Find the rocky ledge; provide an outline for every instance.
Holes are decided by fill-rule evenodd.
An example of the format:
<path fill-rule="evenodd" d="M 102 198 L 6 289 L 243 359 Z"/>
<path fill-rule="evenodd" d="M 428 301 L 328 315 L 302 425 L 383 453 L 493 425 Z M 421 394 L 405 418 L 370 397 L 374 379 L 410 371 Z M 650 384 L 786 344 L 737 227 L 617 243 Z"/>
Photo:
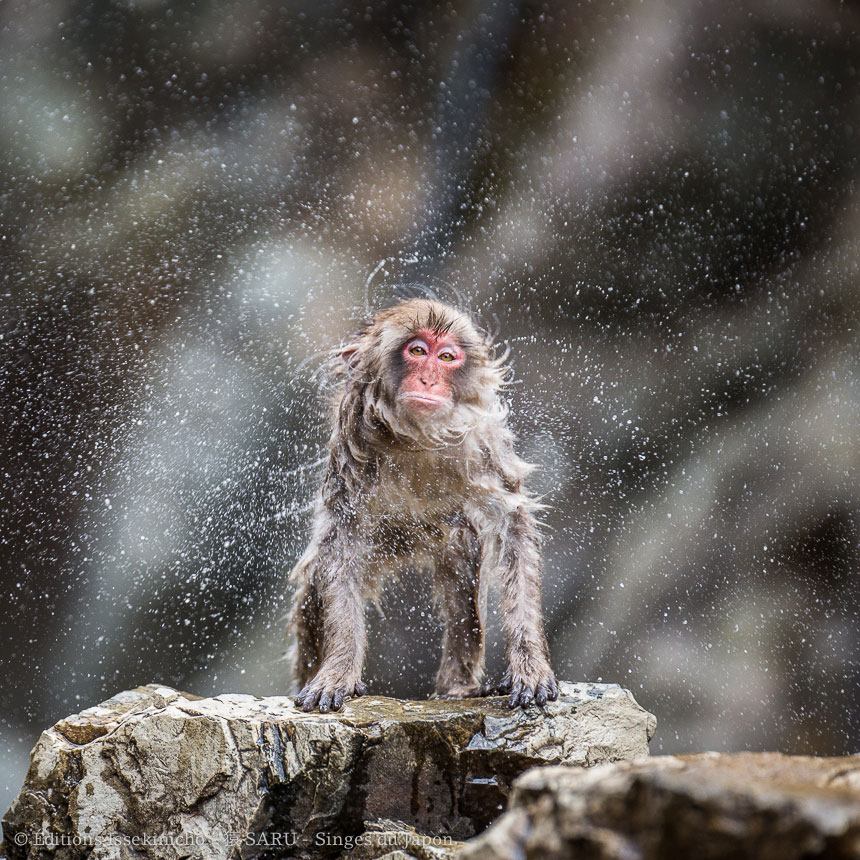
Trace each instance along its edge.
<path fill-rule="evenodd" d="M 455 842 L 479 833 L 504 810 L 512 781 L 529 767 L 551 764 L 584 767 L 646 755 L 657 721 L 616 685 L 562 683 L 559 701 L 512 713 L 501 698 L 449 701 L 402 701 L 377 697 L 357 698 L 335 714 L 305 714 L 287 697 L 260 698 L 233 694 L 204 699 L 156 685 L 137 688 L 61 721 L 43 733 L 35 746 L 24 786 L 3 820 L 4 839 L 0 855 L 11 860 L 42 858 L 156 858 L 160 860 L 311 856 L 316 857 L 451 856 Z"/>
<path fill-rule="evenodd" d="M 519 860 L 524 857 L 552 860 L 575 857 L 590 860 L 671 860 L 694 857 L 698 860 L 847 860 L 860 858 L 860 756 L 820 758 L 769 753 L 702 753 L 604 765 L 588 771 L 566 767 L 534 769 L 515 781 L 508 811 L 495 824 L 458 850 L 457 860 Z"/>

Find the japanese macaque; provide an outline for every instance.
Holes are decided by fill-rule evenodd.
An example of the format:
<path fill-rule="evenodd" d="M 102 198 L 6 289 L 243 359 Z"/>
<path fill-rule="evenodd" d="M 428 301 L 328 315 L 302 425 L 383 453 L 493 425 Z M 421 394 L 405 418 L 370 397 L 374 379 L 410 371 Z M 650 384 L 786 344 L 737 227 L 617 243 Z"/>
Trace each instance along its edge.
<path fill-rule="evenodd" d="M 305 710 L 339 710 L 346 699 L 365 693 L 362 675 L 366 646 L 364 608 L 366 599 L 377 599 L 385 576 L 407 568 L 431 568 L 444 623 L 441 665 L 435 679 L 435 697 L 464 698 L 490 694 L 493 689 L 482 684 L 484 657 L 483 619 L 488 580 L 495 576 L 501 585 L 501 616 L 506 645 L 507 671 L 496 689 L 508 695 L 511 708 L 557 699 L 558 688 L 550 663 L 541 610 L 541 542 L 534 515 L 540 506 L 522 485 L 532 468 L 516 455 L 499 391 L 507 372 L 502 359 L 493 357 L 490 343 L 464 314 L 433 300 L 411 299 L 382 311 L 347 345 L 340 349 L 334 423 L 322 487 L 315 507 L 312 541 L 290 575 L 296 589 L 289 630 L 295 636 L 294 672 L 298 690 L 295 702 Z"/>

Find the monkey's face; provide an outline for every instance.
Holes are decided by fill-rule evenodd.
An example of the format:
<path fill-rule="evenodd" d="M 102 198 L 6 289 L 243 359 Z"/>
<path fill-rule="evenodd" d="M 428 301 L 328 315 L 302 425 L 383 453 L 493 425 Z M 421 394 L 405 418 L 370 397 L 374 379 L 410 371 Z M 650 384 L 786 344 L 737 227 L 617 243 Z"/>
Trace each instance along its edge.
<path fill-rule="evenodd" d="M 404 372 L 397 396 L 400 404 L 416 416 L 427 416 L 447 409 L 453 404 L 454 376 L 465 360 L 465 353 L 456 338 L 449 333 L 425 329 L 414 332 L 403 346 L 401 356 L 404 366 Z"/>

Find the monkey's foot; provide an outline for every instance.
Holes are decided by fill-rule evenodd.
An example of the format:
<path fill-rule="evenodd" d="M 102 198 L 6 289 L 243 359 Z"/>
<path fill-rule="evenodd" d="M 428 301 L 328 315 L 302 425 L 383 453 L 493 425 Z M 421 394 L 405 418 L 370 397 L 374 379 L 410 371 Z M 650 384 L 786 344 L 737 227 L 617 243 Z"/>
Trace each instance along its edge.
<path fill-rule="evenodd" d="M 458 699 L 479 698 L 494 695 L 495 691 L 491 684 L 478 682 L 466 684 L 453 684 L 447 685 L 442 689 L 437 689 L 431 698 L 438 699 Z"/>
<path fill-rule="evenodd" d="M 558 685 L 551 668 L 547 667 L 529 673 L 523 672 L 514 672 L 511 668 L 507 671 L 498 688 L 502 694 L 509 694 L 508 705 L 512 709 L 520 706 L 524 708 L 532 704 L 543 705 L 549 700 L 556 700 L 558 696 Z"/>
<path fill-rule="evenodd" d="M 341 681 L 329 681 L 318 676 L 302 689 L 295 698 L 295 704 L 307 712 L 317 709 L 322 713 L 326 713 L 330 710 L 339 711 L 346 699 L 363 696 L 366 692 L 366 685 L 360 681 L 353 683 Z"/>

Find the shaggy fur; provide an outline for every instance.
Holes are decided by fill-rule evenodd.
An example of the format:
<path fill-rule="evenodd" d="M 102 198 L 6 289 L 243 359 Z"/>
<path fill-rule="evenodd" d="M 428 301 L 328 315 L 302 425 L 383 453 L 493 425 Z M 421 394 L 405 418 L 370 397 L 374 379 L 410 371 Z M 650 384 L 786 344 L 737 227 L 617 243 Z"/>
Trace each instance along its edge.
<path fill-rule="evenodd" d="M 433 568 L 445 624 L 442 660 L 435 682 L 436 696 L 459 698 L 487 694 L 482 682 L 484 648 L 482 620 L 488 577 L 496 577 L 502 586 L 501 609 L 508 667 L 500 688 L 510 693 L 511 707 L 557 698 L 557 685 L 550 666 L 541 613 L 541 541 L 533 516 L 539 505 L 522 485 L 532 468 L 516 455 L 499 390 L 507 376 L 504 360 L 493 357 L 490 343 L 463 313 L 429 299 L 412 299 L 380 312 L 349 344 L 338 351 L 340 357 L 328 461 L 315 509 L 312 540 L 290 575 L 297 588 L 289 628 L 295 636 L 293 672 L 300 691 L 295 701 L 306 710 L 340 708 L 345 698 L 365 692 L 361 678 L 366 648 L 364 602 L 377 596 L 385 576 L 416 564 Z M 452 373 L 452 405 L 430 416 L 416 414 L 395 397 L 405 376 L 402 348 L 419 329 L 450 333 L 465 351 L 465 362 Z"/>

